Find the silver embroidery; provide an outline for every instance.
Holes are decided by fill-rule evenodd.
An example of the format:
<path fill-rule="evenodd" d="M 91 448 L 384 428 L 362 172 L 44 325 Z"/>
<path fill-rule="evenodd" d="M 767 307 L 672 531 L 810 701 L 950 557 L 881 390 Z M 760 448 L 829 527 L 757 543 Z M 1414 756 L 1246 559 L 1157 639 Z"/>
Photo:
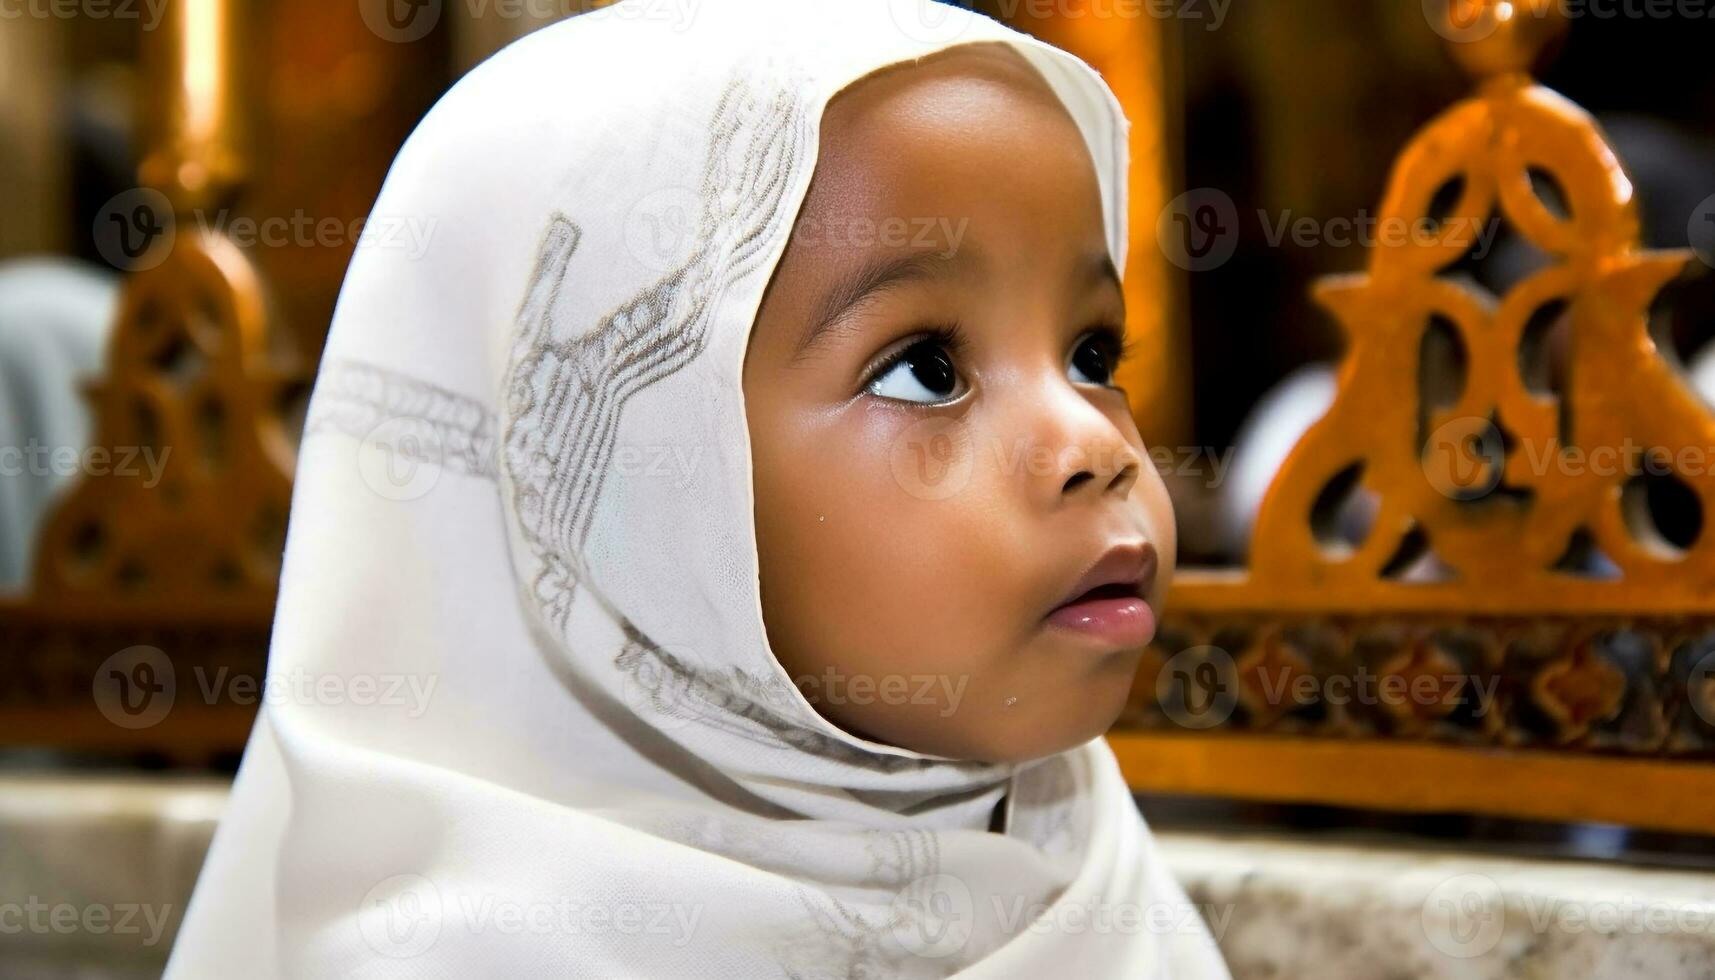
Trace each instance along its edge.
<path fill-rule="evenodd" d="M 496 440 L 497 426 L 494 415 L 485 404 L 414 376 L 351 359 L 328 359 L 320 366 L 303 438 L 327 432 L 339 432 L 360 440 L 373 438 L 390 423 L 405 422 L 410 439 L 394 440 L 390 447 L 416 463 L 434 465 L 486 479 L 497 478 Z"/>
<path fill-rule="evenodd" d="M 581 574 L 581 555 L 607 474 L 624 405 L 635 393 L 683 369 L 705 349 L 710 315 L 726 288 L 757 266 L 769 229 L 780 218 L 785 188 L 807 143 L 806 111 L 796 85 L 760 91 L 742 69 L 723 91 L 712 124 L 711 146 L 700 181 L 701 206 L 692 253 L 580 335 L 558 321 L 556 299 L 565 287 L 582 232 L 568 217 L 556 214 L 551 221 L 520 317 L 507 388 L 509 421 L 505 437 L 505 463 L 514 488 L 514 507 L 539 567 L 531 588 L 547 618 L 563 630 Z"/>

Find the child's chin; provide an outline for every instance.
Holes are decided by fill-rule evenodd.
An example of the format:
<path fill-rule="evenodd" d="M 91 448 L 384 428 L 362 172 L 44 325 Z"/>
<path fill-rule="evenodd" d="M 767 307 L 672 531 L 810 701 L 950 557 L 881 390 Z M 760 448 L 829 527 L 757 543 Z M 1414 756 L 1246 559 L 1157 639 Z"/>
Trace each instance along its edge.
<path fill-rule="evenodd" d="M 1002 705 L 998 694 L 988 691 L 966 697 L 960 709 L 949 714 L 938 710 L 824 710 L 824 716 L 844 730 L 867 739 L 941 757 L 995 764 L 1018 764 L 1049 757 L 1104 735 L 1122 715 L 1131 691 L 1136 657 L 1125 656 L 1095 675 L 1086 674 L 1037 685 L 1053 688 L 1054 694 L 1023 695 L 1009 705 Z"/>
<path fill-rule="evenodd" d="M 1001 764 L 1020 764 L 1046 758 L 1077 747 L 1105 734 L 1117 720 L 1124 705 L 1123 695 L 1111 711 L 1081 710 L 1075 717 L 1040 721 L 1026 730 L 1022 724 L 1016 730 L 995 733 L 976 747 L 971 757 L 986 762 Z"/>
<path fill-rule="evenodd" d="M 1103 734 L 1110 728 L 1111 725 L 1085 726 L 1074 732 L 1058 737 L 1042 737 L 993 747 L 983 761 L 1004 764 L 1014 764 L 1025 763 L 1049 757 L 1079 746 Z"/>

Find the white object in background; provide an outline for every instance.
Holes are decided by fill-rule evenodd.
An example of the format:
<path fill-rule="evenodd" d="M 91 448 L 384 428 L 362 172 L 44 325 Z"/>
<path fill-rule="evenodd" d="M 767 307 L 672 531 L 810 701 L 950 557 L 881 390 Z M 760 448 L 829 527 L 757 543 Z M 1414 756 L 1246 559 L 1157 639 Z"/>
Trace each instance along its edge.
<path fill-rule="evenodd" d="M 1247 554 L 1250 537 L 1264 495 L 1290 451 L 1309 428 L 1324 415 L 1333 402 L 1336 384 L 1333 366 L 1314 364 L 1298 368 L 1264 394 L 1246 417 L 1235 439 L 1226 485 L 1220 492 L 1219 512 L 1223 526 L 1221 538 L 1229 553 L 1241 557 Z"/>
<path fill-rule="evenodd" d="M 74 479 L 91 435 L 91 411 L 82 394 L 83 385 L 101 372 L 106 342 L 117 310 L 119 283 L 116 274 L 69 260 L 43 258 L 0 263 L 0 591 L 16 591 L 26 586 L 38 529 L 53 496 Z"/>

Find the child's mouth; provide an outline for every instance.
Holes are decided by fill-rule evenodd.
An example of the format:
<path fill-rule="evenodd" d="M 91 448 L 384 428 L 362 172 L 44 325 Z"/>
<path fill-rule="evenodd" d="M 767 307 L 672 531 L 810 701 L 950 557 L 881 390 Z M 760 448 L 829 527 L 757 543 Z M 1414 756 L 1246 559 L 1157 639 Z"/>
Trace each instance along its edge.
<path fill-rule="evenodd" d="M 1115 647 L 1142 648 L 1153 638 L 1156 626 L 1154 613 L 1142 598 L 1118 586 L 1105 586 L 1086 593 L 1073 602 L 1056 608 L 1047 619 L 1054 626 L 1075 631 Z"/>
<path fill-rule="evenodd" d="M 1111 548 L 1079 583 L 1081 591 L 1048 613 L 1047 622 L 1055 627 L 1079 633 L 1110 647 L 1135 649 L 1145 646 L 1153 637 L 1157 626 L 1154 612 L 1145 600 L 1153 581 L 1156 565 L 1154 548 L 1147 545 Z"/>

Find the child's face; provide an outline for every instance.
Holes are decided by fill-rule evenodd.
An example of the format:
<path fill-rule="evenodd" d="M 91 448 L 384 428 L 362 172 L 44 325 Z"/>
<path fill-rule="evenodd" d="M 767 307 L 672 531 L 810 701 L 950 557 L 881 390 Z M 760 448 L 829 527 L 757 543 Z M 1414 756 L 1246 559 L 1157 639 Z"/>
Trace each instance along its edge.
<path fill-rule="evenodd" d="M 866 79 L 835 97 L 825 114 L 819 162 L 794 233 L 761 306 L 745 363 L 743 383 L 754 456 L 762 599 L 770 642 L 785 667 L 824 716 L 854 734 L 932 754 L 991 761 L 1020 761 L 1067 749 L 1106 731 L 1123 706 L 1153 619 L 1135 598 L 1080 604 L 1053 616 L 1100 557 L 1119 545 L 1157 612 L 1173 568 L 1177 546 L 1171 506 L 1120 391 L 1109 384 L 1124 299 L 1108 259 L 1096 174 L 1076 125 L 1040 77 L 1008 47 L 964 46 Z M 811 347 L 799 345 L 821 323 Z"/>

